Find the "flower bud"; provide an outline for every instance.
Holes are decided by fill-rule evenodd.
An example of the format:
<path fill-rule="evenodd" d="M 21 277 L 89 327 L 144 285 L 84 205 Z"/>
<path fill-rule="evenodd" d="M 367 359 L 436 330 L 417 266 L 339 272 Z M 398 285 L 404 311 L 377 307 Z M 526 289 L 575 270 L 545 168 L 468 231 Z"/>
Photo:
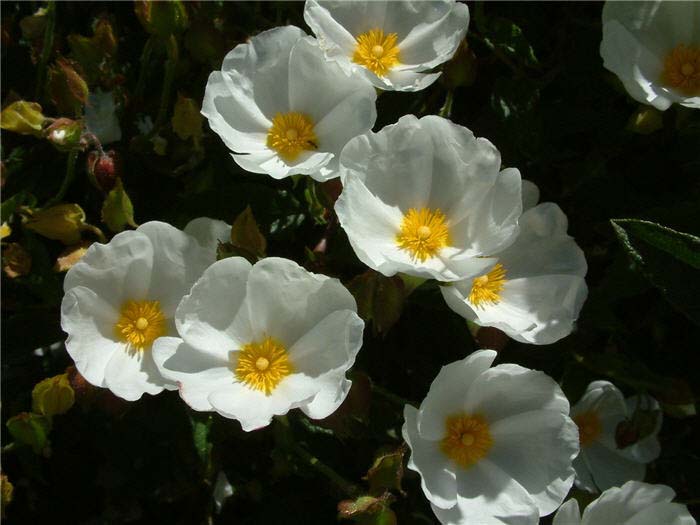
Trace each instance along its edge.
<path fill-rule="evenodd" d="M 653 107 L 647 106 L 641 106 L 630 118 L 627 124 L 627 130 L 642 135 L 648 135 L 658 130 L 663 128 L 663 116 L 662 112 Z"/>
<path fill-rule="evenodd" d="M 184 5 L 181 1 L 177 0 L 158 1 L 154 0 L 137 0 L 134 7 L 136 15 L 144 28 L 147 32 L 164 38 L 176 33 L 182 32 L 188 26 L 188 16 Z"/>
<path fill-rule="evenodd" d="M 65 114 L 78 115 L 80 114 L 89 94 L 88 86 L 86 82 L 76 69 L 76 64 L 64 58 L 59 58 L 54 65 L 48 70 L 48 82 L 47 87 L 50 98 L 60 112 Z"/>
<path fill-rule="evenodd" d="M 25 226 L 28 229 L 50 239 L 58 240 L 67 245 L 75 244 L 80 241 L 81 236 L 80 233 L 85 226 L 85 214 L 81 207 L 76 204 L 62 204 L 38 211 L 30 217 Z"/>
<path fill-rule="evenodd" d="M 111 191 L 114 187 L 115 183 L 121 172 L 120 167 L 120 160 L 117 154 L 113 149 L 106 152 L 100 152 L 95 150 L 90 152 L 87 158 L 87 172 L 92 183 L 99 189 L 105 192 Z"/>
<path fill-rule="evenodd" d="M 5 108 L 0 115 L 0 127 L 5 130 L 11 131 L 25 135 L 33 135 L 40 137 L 42 133 L 42 129 L 46 118 L 42 113 L 42 107 L 37 103 L 20 100 L 12 103 Z"/>
<path fill-rule="evenodd" d="M 50 417 L 66 413 L 73 406 L 75 399 L 74 392 L 69 382 L 67 374 L 62 374 L 50 378 L 44 379 L 35 386 L 32 392 L 32 408 L 34 412 Z"/>
<path fill-rule="evenodd" d="M 63 151 L 83 150 L 86 145 L 84 140 L 81 140 L 82 137 L 83 125 L 81 121 L 77 121 L 66 118 L 59 118 L 50 125 L 46 131 L 46 137 L 58 150 Z"/>

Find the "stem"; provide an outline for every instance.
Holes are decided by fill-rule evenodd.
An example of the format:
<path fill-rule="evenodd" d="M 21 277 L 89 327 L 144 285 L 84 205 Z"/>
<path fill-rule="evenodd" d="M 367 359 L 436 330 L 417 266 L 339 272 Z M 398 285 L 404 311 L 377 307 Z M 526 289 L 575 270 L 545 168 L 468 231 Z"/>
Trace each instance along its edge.
<path fill-rule="evenodd" d="M 61 201 L 65 195 L 75 176 L 75 169 L 78 153 L 77 151 L 71 151 L 68 156 L 65 176 L 57 194 L 52 198 L 47 201 L 44 207 L 49 207 Z"/>
<path fill-rule="evenodd" d="M 146 74 L 147 69 L 150 62 L 153 50 L 153 38 L 151 35 L 144 45 L 140 59 L 140 66 L 139 75 L 134 93 L 134 98 L 138 100 L 142 99 L 143 91 L 145 86 Z"/>
<path fill-rule="evenodd" d="M 405 405 L 413 405 L 412 402 L 384 388 L 379 386 L 372 382 L 371 385 L 372 391 L 376 393 L 385 399 L 402 407 Z"/>
<path fill-rule="evenodd" d="M 447 91 L 445 101 L 442 107 L 439 111 L 439 116 L 449 119 L 451 115 L 454 97 L 453 91 L 451 89 Z"/>
<path fill-rule="evenodd" d="M 175 37 L 171 35 L 166 42 L 166 52 L 168 57 L 165 63 L 165 72 L 162 90 L 160 107 L 154 127 L 154 133 L 162 126 L 165 120 L 166 114 L 169 104 L 171 90 L 178 58 L 178 46 Z"/>
<path fill-rule="evenodd" d="M 293 444 L 291 448 L 294 453 L 308 465 L 323 475 L 338 487 L 344 493 L 350 497 L 357 497 L 361 492 L 358 486 L 342 477 L 337 472 L 313 455 L 297 444 Z"/>
<path fill-rule="evenodd" d="M 44 34 L 43 45 L 42 51 L 37 69 L 37 81 L 35 91 L 35 99 L 38 100 L 41 96 L 43 92 L 46 75 L 47 64 L 53 47 L 55 22 L 56 16 L 56 7 L 54 1 L 49 1 L 47 7 L 47 23 Z"/>

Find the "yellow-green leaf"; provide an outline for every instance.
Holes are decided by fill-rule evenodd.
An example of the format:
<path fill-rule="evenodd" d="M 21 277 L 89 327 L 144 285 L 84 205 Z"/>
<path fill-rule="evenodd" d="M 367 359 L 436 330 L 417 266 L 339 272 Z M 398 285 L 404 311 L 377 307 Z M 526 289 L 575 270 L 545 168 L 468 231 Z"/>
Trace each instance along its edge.
<path fill-rule="evenodd" d="M 231 243 L 236 247 L 249 252 L 260 258 L 265 257 L 267 244 L 264 236 L 262 235 L 249 205 L 235 220 L 232 226 L 231 235 Z"/>
<path fill-rule="evenodd" d="M 85 227 L 85 213 L 79 205 L 75 204 L 62 204 L 41 210 L 33 214 L 26 224 L 25 227 L 47 238 L 60 241 L 67 245 L 75 244 L 79 242 L 81 237 L 80 233 Z"/>
<path fill-rule="evenodd" d="M 174 132 L 184 141 L 191 137 L 194 141 L 195 147 L 199 148 L 199 142 L 202 135 L 202 123 L 203 121 L 198 104 L 192 99 L 179 95 L 174 109 L 174 113 L 171 121 Z"/>
<path fill-rule="evenodd" d="M 32 408 L 34 412 L 50 417 L 65 413 L 73 406 L 75 399 L 74 392 L 69 382 L 67 374 L 62 374 L 50 378 L 44 379 L 35 386 L 32 392 Z"/>
<path fill-rule="evenodd" d="M 21 100 L 12 103 L 2 110 L 0 117 L 0 127 L 5 130 L 12 131 L 20 134 L 27 135 L 41 136 L 43 125 L 46 119 L 42 112 L 41 106 L 38 103 Z"/>
<path fill-rule="evenodd" d="M 104 201 L 101 214 L 102 220 L 108 227 L 112 231 L 116 233 L 124 230 L 126 226 L 136 227 L 134 220 L 132 203 L 122 184 L 121 179 L 117 179 L 114 187 L 109 193 Z"/>

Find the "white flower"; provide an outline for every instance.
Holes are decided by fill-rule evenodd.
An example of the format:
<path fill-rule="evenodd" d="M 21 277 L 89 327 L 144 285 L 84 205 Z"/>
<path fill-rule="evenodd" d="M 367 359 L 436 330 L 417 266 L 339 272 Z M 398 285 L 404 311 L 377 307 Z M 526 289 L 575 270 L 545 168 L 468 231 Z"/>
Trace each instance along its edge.
<path fill-rule="evenodd" d="M 329 59 L 337 62 L 347 70 L 362 74 L 375 86 L 383 90 L 414 91 L 424 89 L 437 79 L 441 73 L 424 73 L 450 59 L 465 36 L 469 22 L 469 12 L 466 5 L 452 0 L 431 1 L 327 1 L 307 0 L 304 12 L 305 20 L 317 37 L 320 45 Z"/>
<path fill-rule="evenodd" d="M 334 208 L 357 256 L 365 264 L 387 276 L 400 272 L 441 281 L 454 281 L 477 275 L 494 264 L 491 260 L 482 258 L 502 250 L 513 242 L 518 231 L 517 221 L 522 209 L 520 172 L 512 168 L 500 171 L 501 158 L 496 148 L 485 138 L 476 138 L 470 130 L 437 116 L 416 117 L 408 114 L 379 132 L 359 136 L 350 141 L 341 154 L 341 176 L 344 188 Z"/>
<path fill-rule="evenodd" d="M 366 80 L 348 75 L 336 64 L 326 61 L 315 40 L 295 26 L 285 26 L 266 31 L 235 47 L 224 59 L 221 70 L 211 73 L 205 91 L 202 114 L 208 118 L 211 127 L 233 153 L 234 160 L 246 170 L 257 173 L 266 173 L 277 179 L 296 174 L 307 174 L 320 181 L 337 176 L 338 155 L 349 139 L 371 129 L 376 119 L 376 91 Z"/>
<path fill-rule="evenodd" d="M 151 345 L 157 337 L 175 334 L 173 319 L 177 305 L 206 267 L 215 261 L 215 254 L 206 240 L 202 241 L 165 223 L 153 221 L 143 224 L 135 230 L 119 233 L 107 244 L 93 243 L 83 257 L 67 272 L 64 283 L 64 296 L 61 307 L 61 326 L 68 335 L 66 347 L 79 372 L 92 384 L 110 389 L 114 394 L 131 401 L 139 399 L 143 393 L 156 394 L 169 386 L 158 372 L 151 353 Z M 206 230 L 201 223 L 207 219 L 198 219 L 199 229 Z"/>
<path fill-rule="evenodd" d="M 571 464 L 579 449 L 576 425 L 568 416 L 569 404 L 556 382 L 543 373 L 511 364 L 503 364 L 490 368 L 497 352 L 490 350 L 480 350 L 463 359 L 443 367 L 433 382 L 419 410 L 407 405 L 404 412 L 403 436 L 411 449 L 411 457 L 407 467 L 421 474 L 423 490 L 442 523 L 537 523 L 538 517 L 551 513 L 560 505 L 572 485 L 574 474 Z"/>
<path fill-rule="evenodd" d="M 115 112 L 116 108 L 112 92 L 103 92 L 98 90 L 89 95 L 85 110 L 86 126 L 99 140 L 102 145 L 104 145 L 121 140 L 121 131 L 118 119 Z"/>
<path fill-rule="evenodd" d="M 598 492 L 615 486 L 619 486 L 630 480 L 643 480 L 647 463 L 659 457 L 660 447 L 657 437 L 662 423 L 661 413 L 657 401 L 648 396 L 634 396 L 625 400 L 621 392 L 609 381 L 594 381 L 587 388 L 579 402 L 572 407 L 571 416 L 579 427 L 581 452 L 574 462 L 576 473 L 576 487 L 593 492 Z M 656 416 L 655 425 L 650 434 L 631 445 L 621 449 L 617 446 L 616 433 L 619 424 L 631 419 L 636 409 L 640 410 L 652 416 Z"/>
<path fill-rule="evenodd" d="M 578 503 L 575 499 L 570 499 L 560 507 L 553 519 L 553 525 L 696 525 L 685 504 L 672 503 L 675 493 L 672 488 L 665 485 L 655 485 L 634 481 L 630 481 L 619 487 L 611 488 L 602 493 L 599 497 L 588 505 L 581 516 Z"/>
<path fill-rule="evenodd" d="M 442 294 L 450 308 L 467 319 L 480 325 L 496 327 L 518 341 L 537 344 L 550 344 L 570 334 L 574 323 L 587 296 L 587 289 L 584 278 L 587 268 L 585 257 L 573 238 L 567 235 L 567 219 L 559 207 L 552 203 L 542 203 L 524 212 L 519 221 L 520 233 L 514 243 L 491 259 L 493 268 L 479 276 L 441 287 Z"/>
<path fill-rule="evenodd" d="M 602 13 L 603 33 L 600 51 L 605 67 L 617 75 L 632 98 L 642 103 L 651 105 L 660 110 L 666 110 L 673 102 L 692 108 L 700 108 L 700 14 L 700 2 L 656 1 L 643 2 L 606 2 Z"/>
<path fill-rule="evenodd" d="M 181 397 L 193 410 L 215 411 L 226 417 L 238 420 L 245 432 L 268 425 L 273 415 L 286 414 L 290 409 L 298 407 L 311 418 L 322 419 L 333 413 L 346 397 L 351 383 L 345 376 L 362 344 L 363 322 L 357 315 L 355 299 L 337 279 L 310 273 L 291 261 L 278 258 L 266 258 L 252 266 L 243 258 L 235 257 L 219 261 L 207 269 L 177 309 L 176 324 L 180 337 L 164 337 L 156 341 L 153 352 L 156 363 L 163 376 L 178 384 Z"/>

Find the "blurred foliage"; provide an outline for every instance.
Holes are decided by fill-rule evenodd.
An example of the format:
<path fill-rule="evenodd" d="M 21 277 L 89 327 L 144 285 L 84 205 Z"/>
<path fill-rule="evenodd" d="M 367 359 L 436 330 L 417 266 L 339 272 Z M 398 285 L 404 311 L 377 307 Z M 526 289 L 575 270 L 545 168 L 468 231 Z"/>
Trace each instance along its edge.
<path fill-rule="evenodd" d="M 406 114 L 442 114 L 492 141 L 501 150 L 504 166 L 514 166 L 540 187 L 542 200 L 557 202 L 569 217 L 569 229 L 587 255 L 590 293 L 574 334 L 551 346 L 536 347 L 508 341 L 495 330 L 473 330 L 446 307 L 435 283 L 379 276 L 367 270 L 355 256 L 331 209 L 340 186 L 297 177 L 280 181 L 243 171 L 197 113 L 208 75 L 230 49 L 262 30 L 289 23 L 303 27 L 303 3 L 139 3 L 2 2 L 2 374 L 3 508 L 8 524 L 41 521 L 76 524 L 333 523 L 340 518 L 362 523 L 436 524 L 415 473 L 403 470 L 406 459 L 400 432 L 403 402 L 420 402 L 440 367 L 486 345 L 500 349 L 498 360 L 543 370 L 558 380 L 573 403 L 591 379 L 611 379 L 628 394 L 649 393 L 661 401 L 665 414 L 661 435 L 662 456 L 648 467 L 647 481 L 670 484 L 696 514 L 700 495 L 700 430 L 693 414 L 699 388 L 698 237 L 700 233 L 700 112 L 674 106 L 663 114 L 635 103 L 599 58 L 601 3 L 559 3 L 533 6 L 526 3 L 469 3 L 472 21 L 467 39 L 439 82 L 419 93 L 381 93 L 376 130 Z M 131 404 L 88 384 L 77 374 L 64 350 L 59 311 L 63 274 L 93 241 L 105 241 L 115 232 L 156 218 L 181 227 L 199 215 L 238 224 L 220 255 L 283 256 L 341 280 L 350 287 L 368 324 L 347 402 L 328 420 L 312 421 L 294 412 L 265 429 L 244 434 L 238 424 L 215 415 L 192 413 L 172 391 Z M 83 127 L 96 109 L 92 99 L 111 92 L 122 139 L 100 145 L 97 128 L 72 141 L 73 121 Z M 641 416 L 618 430 L 622 443 L 641 435 L 650 423 Z M 218 513 L 212 496 L 221 472 L 232 486 Z"/>

